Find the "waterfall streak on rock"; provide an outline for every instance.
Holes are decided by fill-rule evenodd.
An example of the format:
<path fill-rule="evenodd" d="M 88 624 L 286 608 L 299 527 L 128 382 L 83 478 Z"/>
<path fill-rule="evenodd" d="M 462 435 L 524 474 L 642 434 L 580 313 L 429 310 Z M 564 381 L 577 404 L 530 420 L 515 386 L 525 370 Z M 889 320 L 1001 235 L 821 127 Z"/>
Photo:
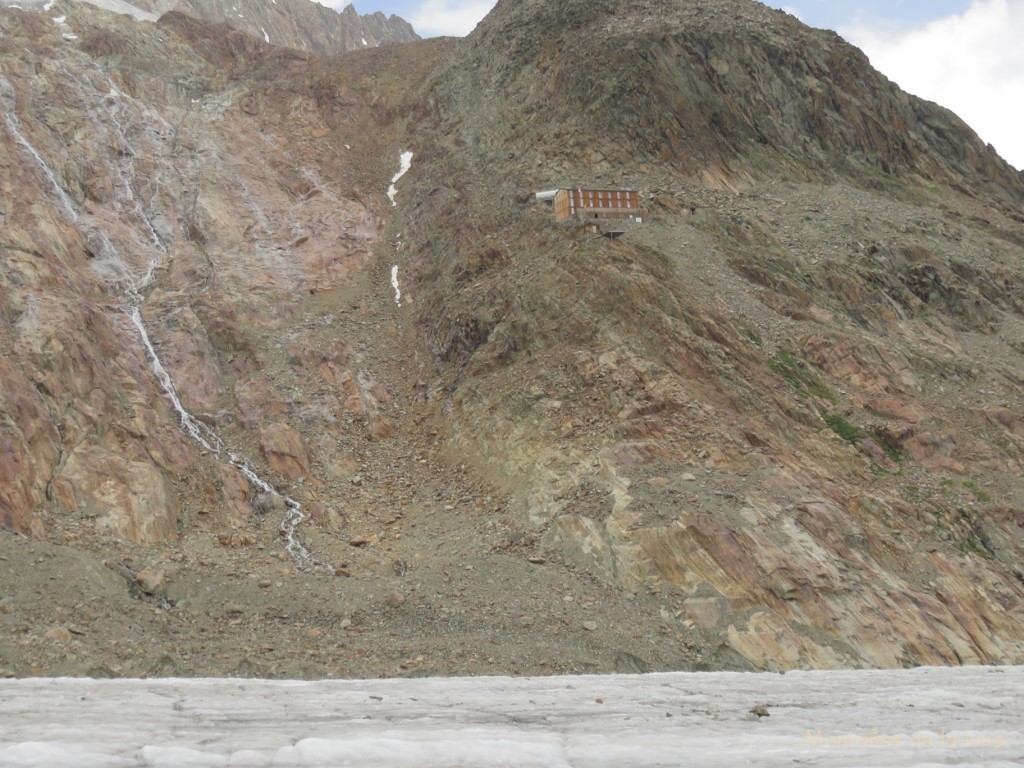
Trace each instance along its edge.
<path fill-rule="evenodd" d="M 144 301 L 143 290 L 154 281 L 157 268 L 168 250 L 133 189 L 136 173 L 128 126 L 114 108 L 122 108 L 125 97 L 107 75 L 103 74 L 111 91 L 103 95 L 90 83 L 63 71 L 78 87 L 83 103 L 95 129 L 106 138 L 110 138 L 110 132 L 97 117 L 97 112 L 81 91 L 87 88 L 95 94 L 107 119 L 112 126 L 120 151 L 121 163 L 111 163 L 128 207 L 146 231 L 147 239 L 156 251 L 139 275 L 134 274 L 109 234 L 101 228 L 102 223 L 90 215 L 81 216 L 45 159 L 20 131 L 20 121 L 16 111 L 16 94 L 10 82 L 0 75 L 0 101 L 5 125 L 18 144 L 30 155 L 53 189 L 67 219 L 76 225 L 94 253 L 94 268 L 124 299 L 123 307 L 143 346 L 149 367 L 177 416 L 183 431 L 211 454 L 237 468 L 252 485 L 285 500 L 287 511 L 279 526 L 286 549 L 298 568 L 320 567 L 333 570 L 331 565 L 314 558 L 296 536 L 297 528 L 306 517 L 298 501 L 280 493 L 275 487 L 257 474 L 246 459 L 228 450 L 222 438 L 211 428 L 194 417 L 182 403 L 170 374 L 163 364 L 147 329 L 142 313 Z M 243 183 L 242 187 L 257 222 L 269 238 L 271 230 L 269 223 Z M 165 130 L 171 127 L 157 115 Z M 147 110 L 147 118 L 154 120 Z"/>
<path fill-rule="evenodd" d="M 41 170 L 50 183 L 67 214 L 72 221 L 78 221 L 78 216 L 70 199 L 56 178 L 53 172 L 37 150 L 22 134 L 20 130 L 20 122 L 16 110 L 16 95 L 13 87 L 7 79 L 0 75 L 0 105 L 2 105 L 5 124 L 19 145 L 31 155 L 35 163 Z"/>

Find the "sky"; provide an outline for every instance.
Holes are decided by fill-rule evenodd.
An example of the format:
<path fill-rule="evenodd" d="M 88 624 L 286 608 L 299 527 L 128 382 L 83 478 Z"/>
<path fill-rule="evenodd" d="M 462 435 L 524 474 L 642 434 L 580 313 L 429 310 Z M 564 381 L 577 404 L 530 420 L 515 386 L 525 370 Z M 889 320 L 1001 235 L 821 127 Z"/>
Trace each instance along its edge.
<path fill-rule="evenodd" d="M 1024 170 L 1024 133 L 1019 127 L 1024 121 L 1024 44 L 1024 0 L 766 0 L 767 5 L 783 8 L 811 26 L 835 30 L 866 53 L 874 66 L 905 90 L 953 110 L 1015 167 Z M 409 21 L 422 37 L 468 34 L 494 5 L 494 0 L 353 0 L 357 12 L 396 14 Z M 345 6 L 349 0 L 320 0 L 326 5 Z"/>

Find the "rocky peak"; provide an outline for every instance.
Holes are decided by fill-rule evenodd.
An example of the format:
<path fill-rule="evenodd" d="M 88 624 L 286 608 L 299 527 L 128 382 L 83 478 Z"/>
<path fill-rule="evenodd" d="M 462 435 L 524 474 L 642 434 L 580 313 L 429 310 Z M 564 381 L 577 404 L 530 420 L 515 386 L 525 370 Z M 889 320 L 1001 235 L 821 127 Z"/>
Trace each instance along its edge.
<path fill-rule="evenodd" d="M 599 153 L 607 167 L 624 167 L 642 161 L 668 162 L 690 175 L 717 167 L 732 175 L 761 171 L 774 176 L 781 167 L 829 179 L 837 173 L 861 178 L 911 172 L 936 182 L 997 189 L 1011 202 L 1024 197 L 1023 178 L 950 111 L 904 93 L 872 67 L 864 54 L 832 32 L 808 28 L 790 15 L 749 0 L 644 0 L 626 5 L 608 0 L 569 0 L 557 3 L 502 1 L 468 38 L 449 70 L 441 72 L 435 98 L 459 101 L 473 132 L 490 137 L 528 132 L 545 153 L 588 162 Z"/>
<path fill-rule="evenodd" d="M 209 22 L 222 23 L 272 45 L 297 49 L 319 55 L 329 55 L 420 39 L 410 24 L 396 15 L 386 16 L 380 12 L 360 15 L 351 3 L 339 12 L 311 0 L 138 0 L 134 3 L 123 0 L 63 0 L 69 6 L 82 2 L 116 13 L 126 14 L 140 21 L 154 22 L 164 13 L 175 11 Z M 2 0 L 0 6 L 12 6 L 42 12 L 54 7 L 48 0 L 27 0 L 17 3 L 12 0 Z"/>
<path fill-rule="evenodd" d="M 203 19 L 227 24 L 271 44 L 327 55 L 419 39 L 410 24 L 396 15 L 386 16 L 380 12 L 360 15 L 351 3 L 339 12 L 311 0 L 175 0 L 166 9 L 175 9 Z"/>

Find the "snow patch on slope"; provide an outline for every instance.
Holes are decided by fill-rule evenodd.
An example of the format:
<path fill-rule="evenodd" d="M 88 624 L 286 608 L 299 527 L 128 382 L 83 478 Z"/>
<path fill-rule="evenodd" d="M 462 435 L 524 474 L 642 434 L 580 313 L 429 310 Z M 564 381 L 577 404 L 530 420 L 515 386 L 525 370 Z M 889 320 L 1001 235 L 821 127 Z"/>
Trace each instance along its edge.
<path fill-rule="evenodd" d="M 391 178 L 391 183 L 388 189 L 387 195 L 393 206 L 397 205 L 395 198 L 397 193 L 396 182 L 410 169 L 413 156 L 413 152 L 409 151 L 403 151 L 400 156 L 400 170 Z"/>
<path fill-rule="evenodd" d="M 396 304 L 400 307 L 401 305 L 401 293 L 398 279 L 399 265 L 393 264 L 391 270 L 391 284 L 394 290 Z"/>
<path fill-rule="evenodd" d="M 126 14 L 131 16 L 137 20 L 151 22 L 156 22 L 159 17 L 157 14 L 144 10 L 123 0 L 83 0 L 83 1 L 105 10 L 120 14 Z"/>

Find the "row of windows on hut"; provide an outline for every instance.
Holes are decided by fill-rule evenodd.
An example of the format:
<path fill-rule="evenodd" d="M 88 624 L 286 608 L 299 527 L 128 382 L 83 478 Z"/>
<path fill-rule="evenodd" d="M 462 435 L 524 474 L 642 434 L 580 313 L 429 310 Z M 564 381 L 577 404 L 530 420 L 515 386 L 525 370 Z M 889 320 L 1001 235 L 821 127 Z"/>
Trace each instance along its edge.
<path fill-rule="evenodd" d="M 635 190 L 581 189 L 583 188 L 569 189 L 565 188 L 537 194 L 538 199 L 552 200 L 556 222 L 572 217 L 583 219 L 604 218 L 623 219 L 639 216 L 640 212 L 638 195 Z"/>

